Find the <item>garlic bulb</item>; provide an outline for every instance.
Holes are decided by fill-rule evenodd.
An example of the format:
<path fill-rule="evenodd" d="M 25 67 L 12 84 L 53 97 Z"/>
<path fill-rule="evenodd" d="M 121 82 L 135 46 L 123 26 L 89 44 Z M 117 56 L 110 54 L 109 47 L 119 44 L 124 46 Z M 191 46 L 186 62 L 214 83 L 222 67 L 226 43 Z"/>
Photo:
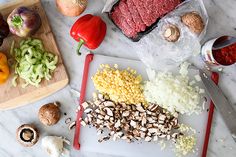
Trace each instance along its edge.
<path fill-rule="evenodd" d="M 61 157 L 61 156 L 65 157 L 69 157 L 70 155 L 70 153 L 68 149 L 64 148 L 64 143 L 68 144 L 69 146 L 70 144 L 70 142 L 63 137 L 53 136 L 45 136 L 42 140 L 42 148 L 47 151 L 48 155 L 51 157 Z"/>

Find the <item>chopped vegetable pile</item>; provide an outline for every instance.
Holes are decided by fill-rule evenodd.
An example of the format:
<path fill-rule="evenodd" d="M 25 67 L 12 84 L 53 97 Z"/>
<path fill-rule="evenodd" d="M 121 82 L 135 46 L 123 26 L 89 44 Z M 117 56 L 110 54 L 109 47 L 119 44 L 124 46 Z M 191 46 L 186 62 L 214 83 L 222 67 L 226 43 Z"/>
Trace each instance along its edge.
<path fill-rule="evenodd" d="M 56 65 L 58 61 L 58 57 L 53 54 L 46 51 L 44 49 L 42 41 L 37 39 L 30 39 L 29 37 L 29 39 L 21 41 L 20 43 L 20 47 L 18 48 L 13 48 L 14 46 L 14 42 L 13 42 L 11 55 L 12 54 L 13 54 L 15 58 L 16 62 L 15 69 L 15 76 L 12 81 L 13 85 L 15 86 L 17 85 L 16 80 L 18 76 L 24 80 L 25 82 L 26 83 L 22 85 L 23 88 L 30 84 L 31 85 L 38 87 L 41 81 L 45 78 L 46 80 L 50 80 L 51 78 L 51 73 L 56 69 Z"/>
<path fill-rule="evenodd" d="M 191 152 L 194 152 L 194 148 L 196 144 L 196 137 L 193 135 L 189 136 L 180 136 L 177 140 L 175 144 L 175 150 L 178 157 L 181 157 L 186 155 Z"/>
<path fill-rule="evenodd" d="M 97 72 L 92 78 L 94 84 L 96 89 L 101 93 L 104 94 L 108 94 L 111 100 L 121 103 L 123 102 L 129 104 L 136 104 L 141 103 L 145 104 L 146 102 L 143 93 L 143 89 L 141 84 L 142 80 L 142 78 L 140 75 L 136 75 L 136 71 L 132 69 L 123 70 L 119 70 L 117 65 L 113 66 L 115 67 L 113 68 L 108 65 L 101 65 L 101 70 L 98 70 Z"/>
<path fill-rule="evenodd" d="M 200 99 L 199 88 L 196 88 L 190 85 L 189 84 L 189 79 L 187 76 L 177 75 L 176 76 L 171 73 L 166 73 L 160 72 L 156 74 L 155 71 L 149 70 L 149 76 L 151 76 L 150 81 L 147 81 L 144 88 L 144 94 L 147 101 L 152 103 L 156 103 L 158 104 L 169 111 L 172 112 L 176 111 L 181 113 L 182 114 L 187 114 L 189 115 L 193 113 L 197 113 L 200 111 L 200 107 L 197 105 L 200 103 Z"/>

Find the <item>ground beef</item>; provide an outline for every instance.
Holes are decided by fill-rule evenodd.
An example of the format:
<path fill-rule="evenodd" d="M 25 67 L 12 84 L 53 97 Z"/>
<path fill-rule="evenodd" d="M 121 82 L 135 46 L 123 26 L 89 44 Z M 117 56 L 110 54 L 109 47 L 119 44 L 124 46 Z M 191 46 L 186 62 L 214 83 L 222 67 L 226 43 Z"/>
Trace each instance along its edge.
<path fill-rule="evenodd" d="M 111 13 L 111 17 L 116 25 L 120 28 L 127 37 L 134 38 L 137 34 L 137 32 L 133 29 L 130 27 L 125 18 L 122 14 L 118 6 L 116 7 L 115 7 L 113 12 Z"/>
<path fill-rule="evenodd" d="M 173 10 L 174 10 L 177 5 L 181 3 L 181 0 L 154 0 L 153 5 L 155 6 L 153 6 L 155 17 L 156 15 L 156 19 L 157 19 L 163 16 Z"/>
<path fill-rule="evenodd" d="M 146 28 L 146 26 L 142 20 L 139 14 L 137 9 L 132 0 L 127 0 L 127 5 L 134 21 L 136 26 L 136 30 L 137 32 L 144 31 Z"/>
<path fill-rule="evenodd" d="M 157 21 L 158 18 L 160 18 L 171 11 L 174 10 L 177 5 L 181 3 L 182 0 L 120 0 L 119 5 L 115 6 L 111 14 L 111 17 L 116 25 L 122 30 L 125 35 L 129 37 L 134 38 L 137 36 L 138 32 L 145 31 L 146 28 L 150 26 Z"/>
<path fill-rule="evenodd" d="M 145 0 L 132 0 L 136 7 L 140 15 L 142 20 L 145 24 L 146 26 L 150 26 L 152 23 L 152 21 L 150 15 L 148 15 L 148 11 L 146 9 L 144 5 L 145 4 Z"/>
<path fill-rule="evenodd" d="M 149 26 L 156 22 L 157 17 L 155 16 L 154 3 L 153 5 L 154 1 L 155 0 L 144 0 L 144 6 L 147 11 L 147 15 L 145 15 L 149 17 L 151 22 L 150 22 L 148 26 Z"/>
<path fill-rule="evenodd" d="M 130 26 L 132 29 L 136 31 L 136 25 L 128 8 L 127 4 L 123 1 L 122 0 L 119 4 L 119 8 L 122 14 L 125 18 L 127 22 Z"/>

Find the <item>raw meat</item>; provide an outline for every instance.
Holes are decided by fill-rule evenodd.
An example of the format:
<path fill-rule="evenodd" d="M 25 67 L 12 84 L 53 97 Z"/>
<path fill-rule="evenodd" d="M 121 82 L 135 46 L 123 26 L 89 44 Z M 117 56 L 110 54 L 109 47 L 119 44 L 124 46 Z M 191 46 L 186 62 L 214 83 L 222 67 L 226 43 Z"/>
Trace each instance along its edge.
<path fill-rule="evenodd" d="M 147 15 L 146 16 L 150 17 L 151 22 L 150 25 L 156 22 L 157 17 L 155 16 L 154 3 L 153 5 L 154 0 L 143 0 L 144 2 L 144 6 L 147 11 Z"/>
<path fill-rule="evenodd" d="M 154 16 L 155 14 L 156 18 L 159 18 L 163 16 L 173 10 L 174 10 L 177 5 L 181 3 L 181 0 L 155 0 L 153 1 L 154 9 Z"/>
<path fill-rule="evenodd" d="M 142 20 L 137 10 L 137 9 L 132 0 L 127 0 L 127 5 L 134 21 L 136 25 L 136 30 L 137 32 L 144 31 L 146 28 L 146 26 Z"/>
<path fill-rule="evenodd" d="M 119 8 L 122 14 L 126 20 L 128 24 L 129 24 L 132 29 L 136 31 L 136 26 L 133 19 L 131 14 L 126 3 L 123 1 L 122 0 L 119 4 Z"/>
<path fill-rule="evenodd" d="M 180 4 L 182 0 L 120 0 L 118 5 L 114 7 L 112 14 L 111 12 L 111 17 L 116 25 L 122 30 L 125 35 L 131 38 L 135 38 L 139 32 L 144 31 L 145 31 L 147 27 L 151 26 L 153 24 L 160 18 L 171 11 L 174 10 L 177 5 Z"/>
<path fill-rule="evenodd" d="M 150 26 L 152 23 L 152 21 L 150 15 L 148 15 L 148 13 L 145 7 L 144 8 L 145 0 L 132 0 L 136 7 L 140 15 L 142 20 L 145 24 L 146 26 Z"/>
<path fill-rule="evenodd" d="M 119 8 L 120 7 L 115 7 L 113 13 L 112 11 L 111 17 L 116 24 L 123 32 L 126 36 L 133 38 L 137 35 L 137 32 L 133 29 L 130 27 L 125 18 L 122 14 Z"/>

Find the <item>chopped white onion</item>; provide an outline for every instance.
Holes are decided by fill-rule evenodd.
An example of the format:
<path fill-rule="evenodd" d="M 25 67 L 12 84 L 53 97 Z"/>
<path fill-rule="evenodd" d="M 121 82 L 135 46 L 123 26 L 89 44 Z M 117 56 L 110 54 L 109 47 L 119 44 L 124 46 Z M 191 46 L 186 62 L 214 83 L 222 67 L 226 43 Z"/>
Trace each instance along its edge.
<path fill-rule="evenodd" d="M 193 113 L 199 113 L 200 109 L 201 108 L 197 105 L 201 102 L 200 101 L 199 87 L 194 87 L 189 84 L 189 79 L 186 75 L 186 71 L 182 71 L 184 75 L 178 75 L 174 76 L 172 73 L 168 73 L 160 72 L 156 74 L 151 70 L 148 70 L 150 76 L 150 71 L 152 80 L 146 82 L 144 86 L 144 93 L 145 97 L 148 102 L 155 103 L 161 106 L 171 112 L 177 111 L 181 113 L 181 114 L 185 114 L 189 115 Z"/>

